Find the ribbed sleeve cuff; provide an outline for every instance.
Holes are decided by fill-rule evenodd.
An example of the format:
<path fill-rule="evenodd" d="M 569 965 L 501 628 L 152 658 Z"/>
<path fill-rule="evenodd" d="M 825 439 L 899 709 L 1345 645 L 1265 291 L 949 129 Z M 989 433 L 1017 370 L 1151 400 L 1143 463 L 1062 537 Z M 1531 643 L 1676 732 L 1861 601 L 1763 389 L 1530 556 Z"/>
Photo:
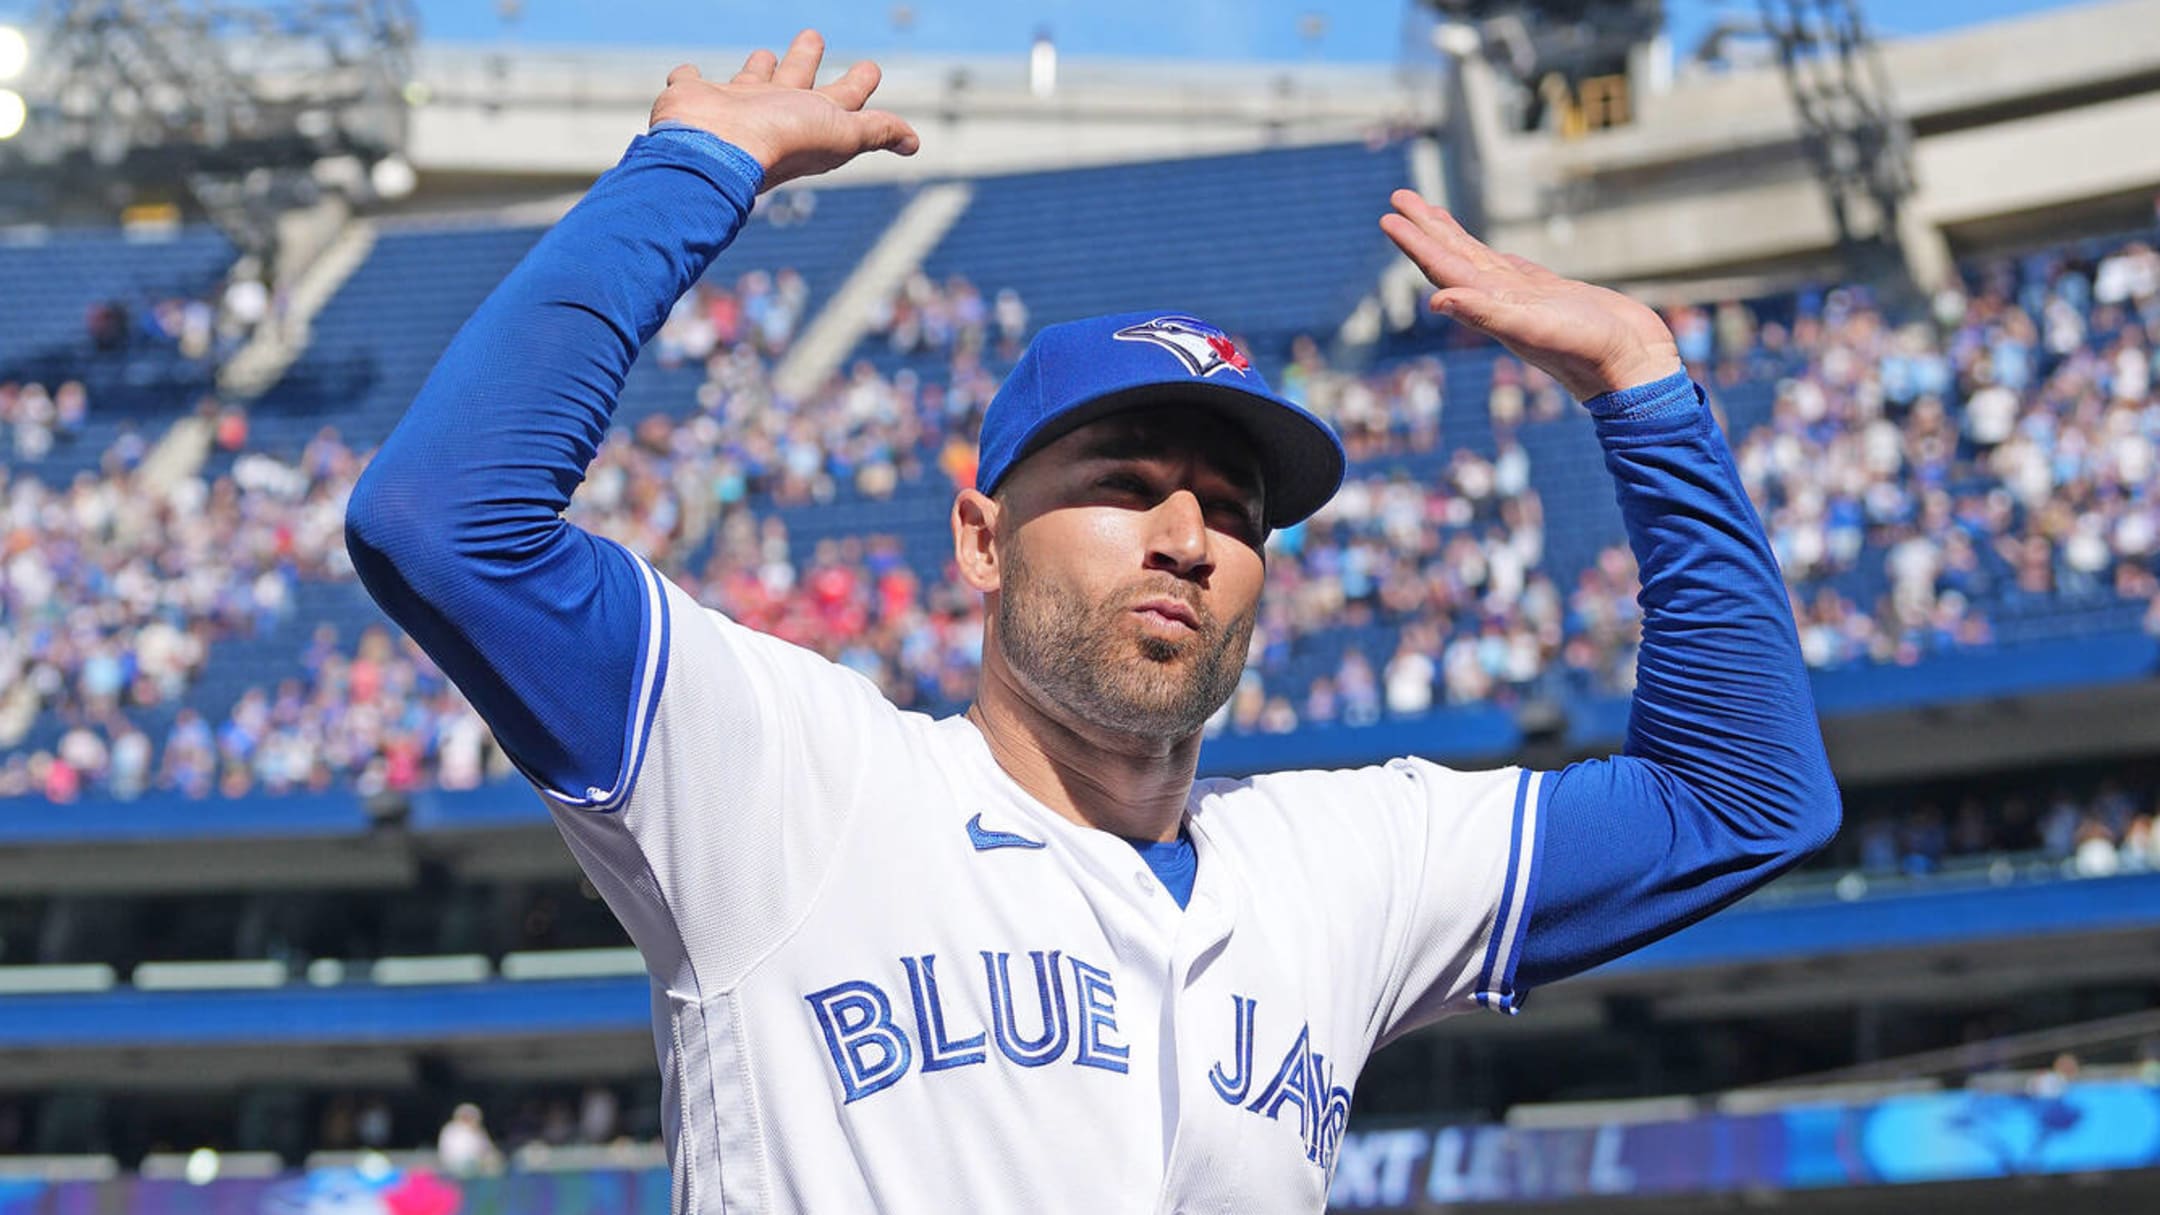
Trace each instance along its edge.
<path fill-rule="evenodd" d="M 1666 377 L 1640 385 L 1597 395 L 1584 402 L 1585 408 L 1599 421 L 1645 421 L 1693 412 L 1698 407 L 1699 400 L 1694 384 L 1684 368 Z"/>
<path fill-rule="evenodd" d="M 764 167 L 746 151 L 711 132 L 672 120 L 665 120 L 654 125 L 641 141 L 651 146 L 690 155 L 712 163 L 720 170 L 722 180 L 716 182 L 747 211 L 764 183 Z"/>

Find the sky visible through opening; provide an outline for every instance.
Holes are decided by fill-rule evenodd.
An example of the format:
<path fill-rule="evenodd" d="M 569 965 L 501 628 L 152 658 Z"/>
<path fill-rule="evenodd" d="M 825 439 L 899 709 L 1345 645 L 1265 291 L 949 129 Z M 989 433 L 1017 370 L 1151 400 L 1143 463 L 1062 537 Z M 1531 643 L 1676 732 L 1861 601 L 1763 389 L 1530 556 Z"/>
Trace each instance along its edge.
<path fill-rule="evenodd" d="M 428 36 L 447 41 L 638 47 L 710 47 L 783 44 L 802 25 L 824 30 L 836 53 L 846 57 L 906 51 L 934 54 L 1022 54 L 1037 30 L 1048 30 L 1065 54 L 1117 58 L 1192 58 L 1216 61 L 1392 62 L 1402 54 L 1406 7 L 1388 0 L 1059 0 L 796 0 L 786 4 L 757 0 L 517 0 L 519 16 L 505 22 L 496 0 L 416 0 Z M 1870 27 L 1883 36 L 1923 34 L 2061 6 L 2064 0 L 1861 0 Z M 1687 49 L 1724 13 L 1753 14 L 1757 4 L 1727 0 L 1667 0 L 1676 45 Z M 906 9 L 913 19 L 904 26 L 894 20 L 895 9 Z M 1321 18 L 1315 38 L 1308 14 Z"/>
<path fill-rule="evenodd" d="M 1190 59 L 1219 62 L 1393 63 L 1401 58 L 1410 23 L 1403 0 L 992 0 L 603 0 L 414 0 L 427 39 L 447 42 L 544 46 L 559 49 L 586 47 L 711 49 L 783 44 L 805 24 L 824 31 L 838 59 L 890 54 L 1021 56 L 1038 31 L 1048 31 L 1065 55 L 1125 59 Z M 1860 0 L 1870 28 L 1885 37 L 1925 34 L 2066 6 L 2074 0 Z M 1755 0 L 1666 0 L 1675 45 L 1684 53 L 1723 15 L 1757 13 Z M 29 25 L 39 7 L 33 0 L 0 0 L 0 23 Z M 505 20 L 504 6 L 515 6 L 516 18 Z"/>

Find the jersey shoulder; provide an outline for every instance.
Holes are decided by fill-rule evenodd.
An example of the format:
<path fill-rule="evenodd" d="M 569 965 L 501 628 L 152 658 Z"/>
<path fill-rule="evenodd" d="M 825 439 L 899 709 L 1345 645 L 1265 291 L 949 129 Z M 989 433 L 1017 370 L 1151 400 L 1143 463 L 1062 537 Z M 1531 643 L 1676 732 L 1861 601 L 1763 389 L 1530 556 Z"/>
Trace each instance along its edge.
<path fill-rule="evenodd" d="M 670 648 L 674 667 L 669 678 L 694 681 L 702 677 L 745 681 L 775 701 L 794 701 L 812 710 L 838 701 L 858 710 L 889 713 L 898 718 L 928 718 L 893 705 L 876 682 L 856 670 L 804 646 L 744 625 L 720 610 L 702 604 L 680 586 L 661 578 L 674 620 L 687 623 L 675 631 Z"/>
<path fill-rule="evenodd" d="M 1236 777 L 1206 778 L 1196 782 L 1190 811 L 1197 818 L 1206 818 L 1210 826 L 1233 831 L 1260 821 L 1298 822 L 1322 830 L 1336 827 L 1343 817 L 1365 817 L 1389 811 L 1442 812 L 1473 807 L 1501 792 L 1512 791 L 1523 772 L 1515 767 L 1479 770 L 1457 770 L 1417 756 L 1403 756 L 1378 764 L 1344 769 L 1295 769 Z"/>

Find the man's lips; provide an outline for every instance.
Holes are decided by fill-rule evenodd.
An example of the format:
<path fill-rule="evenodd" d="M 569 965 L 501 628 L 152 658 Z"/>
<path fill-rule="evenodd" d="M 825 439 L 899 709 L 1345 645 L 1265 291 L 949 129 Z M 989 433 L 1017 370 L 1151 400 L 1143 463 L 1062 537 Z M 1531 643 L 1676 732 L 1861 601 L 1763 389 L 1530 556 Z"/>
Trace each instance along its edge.
<path fill-rule="evenodd" d="M 1153 615 L 1179 624 L 1198 632 L 1199 622 L 1197 615 L 1191 607 L 1178 599 L 1167 597 L 1154 597 L 1134 605 L 1133 611 L 1145 615 Z"/>

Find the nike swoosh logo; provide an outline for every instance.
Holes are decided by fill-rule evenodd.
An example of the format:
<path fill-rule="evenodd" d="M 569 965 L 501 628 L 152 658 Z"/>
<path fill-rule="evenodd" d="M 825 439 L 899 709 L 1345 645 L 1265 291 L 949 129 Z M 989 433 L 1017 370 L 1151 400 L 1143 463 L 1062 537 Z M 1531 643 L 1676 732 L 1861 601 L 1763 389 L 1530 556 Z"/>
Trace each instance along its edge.
<path fill-rule="evenodd" d="M 1016 834 L 984 828 L 981 823 L 981 816 L 978 812 L 966 825 L 970 841 L 976 850 L 985 851 L 1001 848 L 1015 848 L 1040 849 L 1046 847 L 1045 842 Z"/>

